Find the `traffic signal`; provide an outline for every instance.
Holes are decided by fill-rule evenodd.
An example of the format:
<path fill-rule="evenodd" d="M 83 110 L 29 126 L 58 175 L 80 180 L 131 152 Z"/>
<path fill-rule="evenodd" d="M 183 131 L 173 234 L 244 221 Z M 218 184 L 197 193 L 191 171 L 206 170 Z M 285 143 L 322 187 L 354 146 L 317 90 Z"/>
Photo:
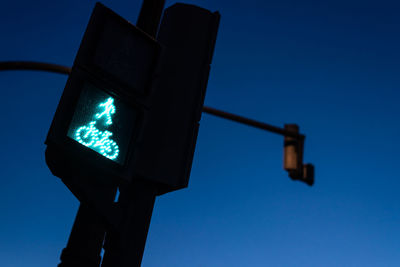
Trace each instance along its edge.
<path fill-rule="evenodd" d="M 160 184 L 159 192 L 160 194 L 186 187 L 188 184 L 192 163 L 203 106 L 211 63 L 215 45 L 220 16 L 218 12 L 211 12 L 202 8 L 186 4 L 175 4 L 165 10 L 158 34 L 157 40 L 163 48 L 161 61 L 151 100 L 151 107 L 144 125 L 143 134 L 136 150 L 135 176 L 150 179 Z"/>
<path fill-rule="evenodd" d="M 285 136 L 284 141 L 284 168 L 288 173 L 290 178 L 294 180 L 298 180 L 302 181 L 311 186 L 313 185 L 314 181 L 314 166 L 311 164 L 303 164 L 304 137 L 305 136 L 299 135 L 299 126 L 295 124 L 287 124 L 283 127 L 290 132 L 294 133 L 298 135 L 297 137 Z"/>
<path fill-rule="evenodd" d="M 103 201 L 100 192 L 119 184 L 129 182 L 133 177 L 133 154 L 145 115 L 148 110 L 153 82 L 160 59 L 161 47 L 156 40 L 98 2 L 94 9 L 78 52 L 47 136 L 46 161 L 53 174 L 61 178 L 80 201 L 99 202 Z"/>
<path fill-rule="evenodd" d="M 188 182 L 202 109 L 219 22 L 219 14 L 192 5 L 178 4 L 166 9 L 160 27 L 157 39 L 151 37 L 112 11 L 101 4 L 97 3 L 91 17 L 62 96 L 58 106 L 46 140 L 46 161 L 53 174 L 61 178 L 80 201 L 102 202 L 100 192 L 108 187 L 129 183 L 134 179 L 147 180 L 157 185 L 160 194 L 186 187 Z"/>

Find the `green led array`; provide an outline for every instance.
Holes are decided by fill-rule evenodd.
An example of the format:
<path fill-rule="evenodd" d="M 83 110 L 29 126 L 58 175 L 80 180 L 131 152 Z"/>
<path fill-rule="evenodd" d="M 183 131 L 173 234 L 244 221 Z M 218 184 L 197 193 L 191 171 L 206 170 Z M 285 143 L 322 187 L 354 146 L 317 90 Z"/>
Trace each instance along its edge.
<path fill-rule="evenodd" d="M 88 147 L 96 151 L 102 155 L 112 160 L 114 160 L 118 157 L 119 153 L 119 148 L 115 141 L 108 138 L 112 136 L 112 132 L 106 130 L 102 131 L 96 128 L 96 123 L 103 118 L 104 124 L 108 126 L 112 125 L 112 116 L 116 111 L 113 98 L 109 97 L 105 102 L 99 104 L 98 107 L 103 111 L 94 115 L 95 120 L 90 122 L 86 125 L 79 127 L 75 132 L 75 140 L 87 147 Z"/>

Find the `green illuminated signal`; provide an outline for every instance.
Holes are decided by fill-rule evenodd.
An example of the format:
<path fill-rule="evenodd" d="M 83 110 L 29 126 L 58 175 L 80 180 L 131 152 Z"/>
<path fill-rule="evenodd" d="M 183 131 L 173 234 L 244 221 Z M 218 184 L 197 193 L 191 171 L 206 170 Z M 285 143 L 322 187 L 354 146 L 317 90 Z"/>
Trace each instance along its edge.
<path fill-rule="evenodd" d="M 98 119 L 99 119 L 104 115 L 106 118 L 106 123 L 107 125 L 111 125 L 112 123 L 111 114 L 114 114 L 115 112 L 115 106 L 113 105 L 114 99 L 111 97 L 109 97 L 106 102 L 100 104 L 99 107 L 104 107 L 104 111 L 102 113 L 98 113 L 94 116 Z"/>
<path fill-rule="evenodd" d="M 75 132 L 75 140 L 87 147 L 88 147 L 96 151 L 102 155 L 112 160 L 114 160 L 118 157 L 119 153 L 119 148 L 115 141 L 108 138 L 112 136 L 112 132 L 106 130 L 102 131 L 96 128 L 96 122 L 103 117 L 105 118 L 105 125 L 112 125 L 112 120 L 111 115 L 115 113 L 116 109 L 114 105 L 114 100 L 111 96 L 104 102 L 99 104 L 98 107 L 103 109 L 102 113 L 98 113 L 94 116 L 96 120 L 90 122 L 86 125 L 79 127 Z"/>

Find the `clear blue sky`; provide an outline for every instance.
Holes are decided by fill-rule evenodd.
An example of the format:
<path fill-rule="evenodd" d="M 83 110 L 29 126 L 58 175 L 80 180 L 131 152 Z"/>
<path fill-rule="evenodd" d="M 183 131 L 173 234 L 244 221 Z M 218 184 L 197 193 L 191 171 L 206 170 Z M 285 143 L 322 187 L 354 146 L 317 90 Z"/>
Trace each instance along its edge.
<path fill-rule="evenodd" d="M 400 188 L 399 161 L 400 35 L 400 5 L 393 1 L 345 1 L 253 0 L 239 1 L 217 0 L 190 0 L 186 1 L 222 13 L 221 22 L 205 105 L 236 113 L 279 126 L 285 123 L 297 123 L 306 136 L 305 161 L 316 165 L 316 184 L 312 187 L 290 180 L 282 168 L 283 137 L 203 114 L 189 188 L 159 197 L 156 202 L 143 260 L 143 267 L 169 267 L 358 266 L 400 266 Z M 63 75 L 40 72 L 19 71 L 15 72 L 0 72 L 0 88 L 2 95 L 0 110 L 1 131 L 0 206 L 0 263 L 1 267 L 39 266 L 57 266 L 61 250 L 65 247 L 79 203 L 57 177 L 52 176 L 44 161 L 45 138 L 67 78 Z M 52 1 L 2 0 L 0 4 L 0 60 L 30 60 L 72 65 L 95 1 Z M 135 22 L 141 4 L 139 0 L 123 1 L 110 0 L 102 2 L 130 21 Z M 175 2 L 167 0 L 167 7 Z"/>

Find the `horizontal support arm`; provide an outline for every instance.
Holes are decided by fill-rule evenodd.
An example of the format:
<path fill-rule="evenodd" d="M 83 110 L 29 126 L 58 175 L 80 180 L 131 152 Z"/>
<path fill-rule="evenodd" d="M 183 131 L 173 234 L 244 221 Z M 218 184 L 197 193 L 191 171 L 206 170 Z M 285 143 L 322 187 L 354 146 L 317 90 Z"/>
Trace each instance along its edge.
<path fill-rule="evenodd" d="M 271 132 L 282 135 L 296 138 L 300 139 L 304 139 L 306 137 L 304 135 L 289 131 L 284 129 L 251 119 L 230 113 L 215 109 L 210 107 L 204 106 L 203 108 L 203 112 L 226 119 L 241 123 L 250 126 Z M 5 61 L 0 63 L 0 71 L 5 70 L 31 70 L 46 71 L 69 75 L 71 72 L 71 68 L 65 66 L 54 64 L 40 62 L 22 61 Z"/>
<path fill-rule="evenodd" d="M 287 136 L 300 139 L 304 139 L 305 137 L 304 135 L 300 134 L 290 131 L 284 129 L 251 119 L 241 116 L 226 112 L 222 111 L 209 107 L 204 106 L 203 108 L 203 112 L 216 116 L 244 124 L 257 128 L 271 132 L 285 136 Z"/>
<path fill-rule="evenodd" d="M 67 74 L 67 75 L 71 73 L 71 68 L 64 66 L 55 64 L 39 62 L 23 61 L 3 61 L 5 62 L 0 62 L 0 71 L 9 70 L 32 70 L 45 71 L 58 73 L 63 74 Z"/>

